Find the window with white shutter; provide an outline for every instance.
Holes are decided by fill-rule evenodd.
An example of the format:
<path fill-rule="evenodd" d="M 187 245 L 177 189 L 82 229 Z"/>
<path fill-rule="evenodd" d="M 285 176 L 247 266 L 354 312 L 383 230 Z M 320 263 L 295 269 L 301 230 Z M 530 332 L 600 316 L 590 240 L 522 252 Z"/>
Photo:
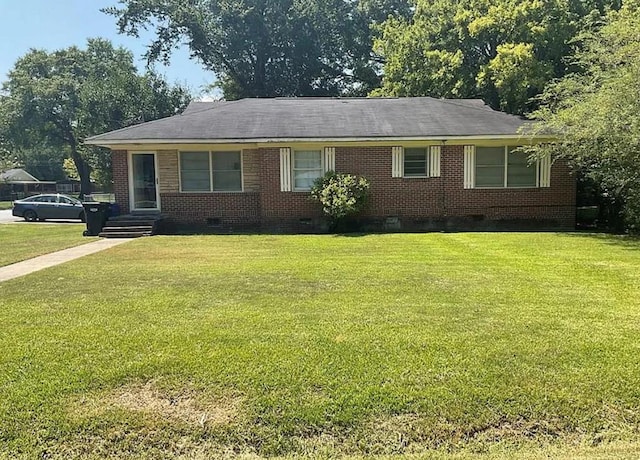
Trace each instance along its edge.
<path fill-rule="evenodd" d="M 292 171 L 293 169 L 293 189 L 296 191 L 304 191 L 311 190 L 314 182 L 323 175 L 322 158 L 322 152 L 318 150 L 297 150 L 293 152 Z"/>
<path fill-rule="evenodd" d="M 291 185 L 291 148 L 280 148 L 280 171 L 281 187 L 281 191 L 287 192 L 292 190 Z"/>
<path fill-rule="evenodd" d="M 469 189 L 474 188 L 475 182 L 475 146 L 471 145 L 466 145 L 468 146 L 464 146 L 464 188 Z"/>
<path fill-rule="evenodd" d="M 392 147 L 392 177 L 399 178 L 417 178 L 440 177 L 441 173 L 440 169 L 441 153 L 441 146 L 427 146 L 423 147 Z"/>
<path fill-rule="evenodd" d="M 440 166 L 441 162 L 441 146 L 431 146 L 430 149 L 429 158 L 430 164 L 429 169 L 430 177 L 441 177 L 441 170 Z"/>
<path fill-rule="evenodd" d="M 429 150 L 426 148 L 405 148 L 404 150 L 403 165 L 404 177 L 429 177 Z"/>
<path fill-rule="evenodd" d="M 397 178 L 403 177 L 403 148 L 398 146 L 392 148 L 392 177 Z"/>
<path fill-rule="evenodd" d="M 539 187 L 546 188 L 550 187 L 551 177 L 551 159 L 549 155 L 544 155 L 539 161 L 539 167 L 538 165 L 539 172 Z"/>
<path fill-rule="evenodd" d="M 325 173 L 331 171 L 335 171 L 336 149 L 333 147 L 326 147 L 324 150 L 324 161 L 323 166 L 324 166 L 323 170 Z"/>
<path fill-rule="evenodd" d="M 531 162 L 526 153 L 517 151 L 517 147 L 505 146 L 494 147 L 472 146 L 464 146 L 464 188 L 524 188 L 549 187 L 550 167 L 550 162 L 544 159 Z"/>

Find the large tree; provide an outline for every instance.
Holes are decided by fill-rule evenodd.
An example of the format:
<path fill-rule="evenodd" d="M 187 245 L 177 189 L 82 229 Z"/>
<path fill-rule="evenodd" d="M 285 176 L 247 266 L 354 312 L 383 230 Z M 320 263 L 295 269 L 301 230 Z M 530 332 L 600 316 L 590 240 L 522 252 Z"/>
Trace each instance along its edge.
<path fill-rule="evenodd" d="M 570 159 L 582 173 L 599 185 L 610 202 L 620 204 L 628 228 L 636 232 L 640 231 L 640 0 L 628 0 L 620 11 L 609 13 L 604 26 L 593 31 L 586 31 L 578 37 L 579 49 L 573 60 L 574 72 L 548 86 L 542 98 L 542 106 L 533 114 L 538 121 L 534 131 L 545 133 L 553 132 L 560 136 L 558 142 L 536 146 L 534 150 L 539 154 L 550 153 L 556 156 Z"/>
<path fill-rule="evenodd" d="M 120 0 L 120 6 L 104 10 L 117 17 L 120 32 L 136 36 L 141 28 L 155 29 L 155 37 L 149 47 L 148 56 L 150 60 L 167 59 L 178 43 L 185 42 L 189 47 L 193 56 L 219 77 L 219 84 L 226 98 L 290 96 L 333 96 L 347 94 L 365 94 L 379 84 L 377 65 L 371 51 L 372 34 L 370 24 L 386 19 L 386 12 L 403 15 L 409 12 L 408 0 L 229 0 L 225 1 L 209 0 L 190 1 L 176 0 Z"/>
<path fill-rule="evenodd" d="M 6 149 L 13 152 L 57 149 L 73 160 L 81 181 L 82 194 L 89 193 L 91 186 L 90 178 L 93 170 L 106 182 L 110 172 L 109 154 L 103 149 L 83 145 L 83 140 L 89 136 L 174 114 L 188 103 L 190 97 L 187 90 L 179 86 L 170 86 L 163 79 L 152 73 L 138 74 L 131 53 L 123 48 L 116 48 L 109 41 L 101 39 L 89 39 L 86 49 L 73 47 L 52 52 L 33 49 L 17 61 L 0 93 L 0 136 Z"/>
<path fill-rule="evenodd" d="M 548 81 L 564 75 L 569 69 L 564 59 L 571 51 L 571 41 L 578 32 L 600 18 L 607 10 L 620 8 L 620 0 L 414 0 L 415 6 L 411 18 L 392 17 L 380 27 L 380 36 L 375 45 L 376 50 L 385 60 L 383 85 L 374 95 L 456 97 L 480 97 L 496 108 L 519 114 L 527 112 L 533 108 L 530 98 L 540 93 Z"/>

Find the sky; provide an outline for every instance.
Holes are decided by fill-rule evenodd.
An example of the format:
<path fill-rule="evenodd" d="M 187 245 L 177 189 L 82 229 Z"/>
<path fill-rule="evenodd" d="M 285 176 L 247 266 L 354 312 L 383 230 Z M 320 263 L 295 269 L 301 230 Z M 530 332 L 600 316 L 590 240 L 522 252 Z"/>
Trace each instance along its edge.
<path fill-rule="evenodd" d="M 110 39 L 116 46 L 122 46 L 132 51 L 139 71 L 144 71 L 146 61 L 143 56 L 153 36 L 150 32 L 146 37 L 137 38 L 118 34 L 115 17 L 102 13 L 101 8 L 118 5 L 118 0 L 0 0 L 0 81 L 5 81 L 8 73 L 13 67 L 17 59 L 33 48 L 51 51 L 75 45 L 84 48 L 88 38 L 98 37 Z M 213 83 L 215 78 L 212 72 L 204 70 L 196 60 L 190 59 L 187 46 L 183 46 L 174 53 L 169 66 L 155 64 L 156 71 L 162 75 L 171 83 L 179 83 L 187 85 L 195 96 L 205 100 L 215 97 L 213 91 L 205 92 L 204 87 Z"/>

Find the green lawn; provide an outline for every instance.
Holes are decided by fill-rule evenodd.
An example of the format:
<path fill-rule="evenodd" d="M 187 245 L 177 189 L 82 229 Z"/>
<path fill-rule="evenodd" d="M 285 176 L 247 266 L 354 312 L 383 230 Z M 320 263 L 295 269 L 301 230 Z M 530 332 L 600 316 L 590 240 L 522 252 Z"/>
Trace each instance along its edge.
<path fill-rule="evenodd" d="M 41 255 L 90 242 L 96 239 L 83 237 L 82 232 L 86 228 L 85 224 L 51 224 L 37 223 L 33 224 L 21 223 L 14 223 L 10 224 L 0 224 L 0 267 Z"/>
<path fill-rule="evenodd" d="M 420 458 L 483 458 L 637 458 L 640 444 L 640 243 L 622 237 L 569 234 L 456 234 L 336 236 L 208 236 L 147 238 L 0 285 L 0 457 L 81 458 L 133 457 L 138 458 L 215 458 L 245 455 L 323 458 L 372 456 Z"/>
<path fill-rule="evenodd" d="M 12 209 L 12 201 L 0 201 L 0 210 L 5 210 Z"/>

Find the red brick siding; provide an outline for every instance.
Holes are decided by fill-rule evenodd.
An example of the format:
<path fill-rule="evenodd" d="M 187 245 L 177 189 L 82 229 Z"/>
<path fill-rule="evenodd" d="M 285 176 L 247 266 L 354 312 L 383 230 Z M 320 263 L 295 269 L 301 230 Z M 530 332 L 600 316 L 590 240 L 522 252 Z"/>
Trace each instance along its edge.
<path fill-rule="evenodd" d="M 408 216 L 437 216 L 443 214 L 443 205 L 442 194 L 443 178 L 392 178 L 392 146 L 369 148 L 364 147 L 344 148 L 336 148 L 336 172 L 365 176 L 371 183 L 369 203 L 362 215 L 369 217 Z"/>
<path fill-rule="evenodd" d="M 575 182 L 566 164 L 559 162 L 552 167 L 551 188 L 505 189 L 482 190 L 478 189 L 465 190 L 463 186 L 464 166 L 463 146 L 443 146 L 441 161 L 441 178 L 393 178 L 391 174 L 392 166 L 392 146 L 384 147 L 336 147 L 336 171 L 366 176 L 371 182 L 370 200 L 361 217 L 382 220 L 388 217 L 399 217 L 404 228 L 419 227 L 416 223 L 429 219 L 440 219 L 443 224 L 449 217 L 493 221 L 528 220 L 548 221 L 549 225 L 572 229 L 575 223 Z M 296 228 L 300 218 L 317 218 L 319 214 L 318 206 L 308 199 L 308 193 L 280 192 L 279 149 L 262 149 L 261 202 L 263 221 L 266 227 Z M 466 225 L 458 219 L 453 225 Z"/>
<path fill-rule="evenodd" d="M 260 180 L 261 184 L 260 203 L 262 215 L 262 224 L 265 229 L 284 230 L 305 230 L 299 227 L 300 219 L 311 219 L 318 220 L 322 215 L 317 203 L 311 202 L 309 192 L 280 192 L 280 148 L 270 148 L 259 150 L 261 156 L 260 171 Z"/>
<path fill-rule="evenodd" d="M 441 164 L 443 177 L 445 179 L 444 198 L 445 216 L 461 216 L 478 215 L 493 220 L 504 219 L 544 219 L 557 221 L 560 228 L 573 228 L 575 224 L 575 209 L 576 183 L 566 162 L 556 162 L 551 168 L 551 187 L 545 188 L 501 189 L 464 189 L 463 184 L 464 155 L 462 146 L 445 146 L 442 150 Z"/>
<path fill-rule="evenodd" d="M 127 151 L 115 150 L 112 153 L 112 165 L 113 171 L 114 191 L 116 202 L 120 205 L 121 213 L 125 214 L 130 211 L 129 188 L 128 156 Z"/>
<path fill-rule="evenodd" d="M 398 217 L 404 230 L 419 229 L 469 227 L 481 227 L 477 222 L 508 222 L 517 220 L 546 222 L 546 226 L 569 229 L 574 228 L 576 184 L 566 163 L 558 162 L 552 166 L 551 188 L 505 189 L 463 189 L 463 146 L 442 146 L 441 178 L 391 178 L 392 146 L 384 147 L 336 147 L 336 171 L 366 176 L 371 182 L 370 200 L 361 217 L 379 223 L 390 217 Z M 214 193 L 190 194 L 161 192 L 162 212 L 182 224 L 205 225 L 208 219 L 218 219 L 223 227 L 259 226 L 266 231 L 304 231 L 316 229 L 322 219 L 319 206 L 310 200 L 308 192 L 280 192 L 280 148 L 264 148 L 254 152 L 259 158 L 259 189 L 240 193 Z M 128 209 L 127 153 L 115 151 L 113 155 L 115 190 L 118 202 Z"/>
<path fill-rule="evenodd" d="M 259 193 L 250 192 L 238 193 L 173 193 L 161 194 L 162 213 L 180 224 L 191 224 L 201 226 L 208 226 L 208 219 L 218 219 L 221 226 L 259 225 L 260 220 Z"/>

